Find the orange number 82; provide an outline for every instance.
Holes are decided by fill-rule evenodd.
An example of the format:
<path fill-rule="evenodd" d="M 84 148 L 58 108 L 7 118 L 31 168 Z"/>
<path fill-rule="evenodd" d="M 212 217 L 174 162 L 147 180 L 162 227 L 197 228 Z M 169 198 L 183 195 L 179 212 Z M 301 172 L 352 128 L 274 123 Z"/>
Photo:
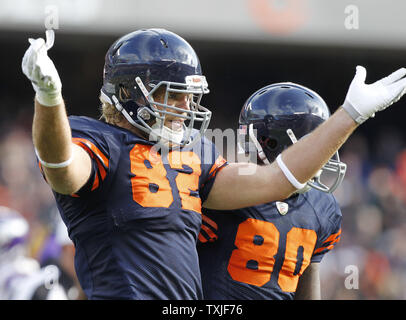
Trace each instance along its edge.
<path fill-rule="evenodd" d="M 131 181 L 133 200 L 144 207 L 161 207 L 168 208 L 174 200 L 170 183 L 167 176 L 167 172 L 164 165 L 160 154 L 151 152 L 151 146 L 147 145 L 136 144 L 130 152 L 131 171 L 133 175 Z M 176 187 L 181 200 L 182 209 L 195 211 L 201 214 L 201 198 L 192 195 L 192 192 L 197 193 L 199 186 L 199 178 L 201 174 L 200 159 L 194 152 L 189 152 L 171 151 L 168 156 L 168 162 L 171 169 L 179 170 L 175 180 Z M 187 173 L 182 172 L 185 164 L 192 170 Z"/>

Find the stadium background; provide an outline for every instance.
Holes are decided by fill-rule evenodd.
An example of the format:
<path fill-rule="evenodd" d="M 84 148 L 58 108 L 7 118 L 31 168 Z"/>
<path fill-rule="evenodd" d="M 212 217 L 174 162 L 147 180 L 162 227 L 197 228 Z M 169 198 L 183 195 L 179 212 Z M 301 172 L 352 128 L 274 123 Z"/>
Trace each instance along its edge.
<path fill-rule="evenodd" d="M 105 52 L 114 40 L 123 34 L 145 27 L 162 27 L 180 34 L 191 43 L 199 57 L 211 91 L 202 101 L 214 112 L 210 128 L 236 128 L 240 108 L 250 94 L 261 87 L 274 82 L 289 81 L 300 83 L 318 92 L 326 101 L 333 113 L 343 101 L 357 64 L 364 65 L 368 69 L 367 83 L 371 83 L 406 64 L 405 26 L 398 12 L 405 12 L 406 5 L 399 1 L 357 0 L 339 1 L 305 0 L 211 0 L 203 2 L 182 0 L 170 1 L 159 0 L 81 1 L 47 1 L 1 0 L 0 5 L 0 71 L 0 203 L 20 211 L 30 223 L 29 254 L 37 259 L 47 235 L 51 232 L 54 210 L 53 198 L 36 165 L 31 138 L 31 127 L 33 112 L 33 91 L 29 82 L 21 72 L 21 60 L 28 45 L 28 38 L 44 37 L 46 19 L 56 13 L 59 20 L 47 22 L 57 24 L 55 44 L 49 54 L 58 69 L 63 85 L 63 93 L 69 114 L 98 117 L 98 96 L 101 85 Z M 404 119 L 406 114 L 406 101 L 404 97 L 395 107 L 378 115 L 359 128 L 340 151 L 341 159 L 348 164 L 346 179 L 335 193 L 342 207 L 343 223 L 341 242 L 322 260 L 322 298 L 327 299 L 406 299 L 406 155 Z M 349 266 L 356 266 L 359 278 L 358 288 L 346 288 Z"/>

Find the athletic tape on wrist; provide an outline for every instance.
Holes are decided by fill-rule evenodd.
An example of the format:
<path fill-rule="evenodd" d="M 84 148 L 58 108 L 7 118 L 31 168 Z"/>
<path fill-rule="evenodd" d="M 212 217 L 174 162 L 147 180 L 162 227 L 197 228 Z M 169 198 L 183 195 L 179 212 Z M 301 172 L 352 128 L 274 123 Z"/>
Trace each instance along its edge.
<path fill-rule="evenodd" d="M 345 101 L 343 105 L 342 104 L 343 109 L 347 111 L 347 112 L 350 116 L 356 123 L 361 124 L 367 120 L 368 118 L 369 117 L 362 116 L 353 106 L 350 102 L 346 101 Z"/>
<path fill-rule="evenodd" d="M 284 174 L 285 176 L 294 187 L 299 190 L 299 189 L 303 189 L 306 185 L 306 183 L 303 184 L 298 181 L 286 166 L 283 161 L 281 155 L 282 154 L 279 154 L 276 159 L 278 165 L 281 170 Z"/>
<path fill-rule="evenodd" d="M 72 153 L 69 159 L 63 162 L 57 163 L 52 163 L 46 162 L 40 158 L 40 157 L 36 148 L 34 148 L 35 152 L 36 155 L 38 159 L 42 166 L 49 168 L 61 168 L 66 167 L 72 163 L 73 159 L 73 151 L 72 149 Z"/>
<path fill-rule="evenodd" d="M 53 96 L 47 93 L 41 92 L 37 92 L 35 98 L 42 106 L 51 108 L 60 105 L 63 101 L 63 99 L 61 93 L 54 94 Z"/>

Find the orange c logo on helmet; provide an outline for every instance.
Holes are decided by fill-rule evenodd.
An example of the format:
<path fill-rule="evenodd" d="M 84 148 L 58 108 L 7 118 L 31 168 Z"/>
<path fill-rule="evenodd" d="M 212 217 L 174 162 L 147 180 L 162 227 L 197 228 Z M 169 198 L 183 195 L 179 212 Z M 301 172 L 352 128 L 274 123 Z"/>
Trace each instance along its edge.
<path fill-rule="evenodd" d="M 248 7 L 254 19 L 260 27 L 271 34 L 277 34 L 282 35 L 291 33 L 298 30 L 302 26 L 303 26 L 307 19 L 307 0 L 279 0 L 284 2 L 276 6 L 276 1 L 266 0 L 248 0 Z"/>

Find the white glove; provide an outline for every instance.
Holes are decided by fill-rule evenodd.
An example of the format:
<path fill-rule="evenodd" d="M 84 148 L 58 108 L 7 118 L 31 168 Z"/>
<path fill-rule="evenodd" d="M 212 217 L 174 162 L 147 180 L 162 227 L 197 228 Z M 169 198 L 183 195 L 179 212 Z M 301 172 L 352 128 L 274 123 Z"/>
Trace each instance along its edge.
<path fill-rule="evenodd" d="M 406 68 L 401 68 L 388 76 L 370 85 L 365 84 L 366 76 L 366 69 L 361 66 L 357 66 L 355 76 L 351 83 L 346 97 L 344 102 L 343 107 L 356 122 L 360 124 L 367 120 L 370 117 L 374 117 L 375 112 L 383 110 L 399 100 L 406 93 L 406 78 L 402 78 L 406 75 Z"/>
<path fill-rule="evenodd" d="M 46 30 L 46 44 L 43 38 L 33 39 L 29 39 L 30 46 L 25 53 L 22 62 L 22 71 L 31 81 L 36 94 L 36 100 L 42 105 L 49 107 L 59 105 L 63 101 L 61 93 L 62 84 L 57 71 L 52 60 L 48 57 L 47 52 L 53 45 L 54 39 L 54 30 Z"/>

